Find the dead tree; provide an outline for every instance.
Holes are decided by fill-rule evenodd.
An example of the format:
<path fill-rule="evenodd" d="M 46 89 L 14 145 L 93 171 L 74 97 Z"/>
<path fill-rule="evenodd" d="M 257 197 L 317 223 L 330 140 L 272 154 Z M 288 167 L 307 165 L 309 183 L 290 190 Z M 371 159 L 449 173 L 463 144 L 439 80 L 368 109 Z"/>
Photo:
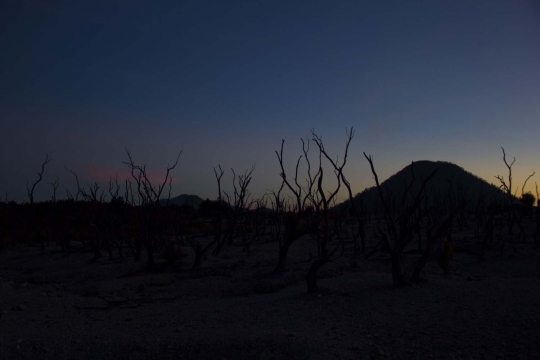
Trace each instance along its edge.
<path fill-rule="evenodd" d="M 284 227 L 282 221 L 284 217 L 281 213 L 282 209 L 288 208 L 288 204 L 282 204 L 281 197 L 281 192 L 283 188 L 284 183 L 282 181 L 282 185 L 278 192 L 272 191 L 269 193 L 271 209 L 272 209 L 271 213 L 269 216 L 268 221 L 270 240 L 270 242 L 276 242 L 278 245 L 278 249 L 280 249 L 282 245 L 283 239 L 283 231 L 282 231 Z"/>
<path fill-rule="evenodd" d="M 45 243 L 41 233 L 42 229 L 40 222 L 40 216 L 41 218 L 40 210 L 36 207 L 34 207 L 34 192 L 36 187 L 42 180 L 46 165 L 51 161 L 47 153 L 45 160 L 41 165 L 41 169 L 38 173 L 37 171 L 38 179 L 30 186 L 27 181 L 27 193 L 29 200 L 31 210 L 29 221 L 31 230 L 35 235 L 36 239 L 41 245 L 41 251 L 43 254 L 45 247 Z"/>
<path fill-rule="evenodd" d="M 121 188 L 118 181 L 118 173 L 115 174 L 114 183 L 112 176 L 109 179 L 109 187 L 108 191 L 111 198 L 111 201 L 114 201 L 114 199 L 118 199 Z"/>
<path fill-rule="evenodd" d="M 347 136 L 343 162 L 340 167 L 328 154 L 325 150 L 322 139 L 313 132 L 312 133 L 314 140 L 318 146 L 321 153 L 332 165 L 335 171 L 339 174 L 340 178 L 339 180 L 344 184 L 348 191 L 349 201 L 352 211 L 351 211 L 357 221 L 358 227 L 358 232 L 354 235 L 355 249 L 356 251 L 358 236 L 361 240 L 362 252 L 365 252 L 365 239 L 364 222 L 356 206 L 353 195 L 350 183 L 346 178 L 343 172 L 343 169 L 346 163 L 350 144 L 354 136 L 354 128 L 351 127 L 350 131 L 346 130 Z"/>
<path fill-rule="evenodd" d="M 250 170 L 246 170 L 244 174 L 237 177 L 233 169 L 231 169 L 233 176 L 233 186 L 234 190 L 233 195 L 233 200 L 231 203 L 231 197 L 225 192 L 228 201 L 227 202 L 231 211 L 229 211 L 230 215 L 227 219 L 227 227 L 223 239 L 218 240 L 216 247 L 213 252 L 213 256 L 218 256 L 222 248 L 225 243 L 232 245 L 235 234 L 237 234 L 237 230 L 242 218 L 245 214 L 246 209 L 246 205 L 249 199 L 250 195 L 248 191 L 248 187 L 252 179 L 252 174 L 255 168 L 254 165 Z"/>
<path fill-rule="evenodd" d="M 249 223 L 253 228 L 253 233 L 244 243 L 242 252 L 248 252 L 253 242 L 258 239 L 265 234 L 266 229 L 268 225 L 267 203 L 266 194 L 262 199 L 255 200 L 255 208 L 250 211 L 250 219 Z"/>
<path fill-rule="evenodd" d="M 540 231 L 540 200 L 538 186 L 536 182 L 535 183 L 536 197 L 537 205 L 535 209 L 535 215 L 536 223 L 534 235 L 535 243 L 536 245 L 540 245 L 540 241 L 539 237 Z"/>
<path fill-rule="evenodd" d="M 100 187 L 96 182 L 93 187 L 89 185 L 89 192 L 82 186 L 80 184 L 78 176 L 73 170 L 71 170 L 64 165 L 65 170 L 72 174 L 74 177 L 76 182 L 77 190 L 75 198 L 77 200 L 80 194 L 83 199 L 90 204 L 84 206 L 82 216 L 88 233 L 94 235 L 90 237 L 90 245 L 94 253 L 93 260 L 98 260 L 102 256 L 101 251 L 101 247 L 103 243 L 103 237 L 102 222 L 103 218 L 102 214 L 101 203 L 104 199 L 102 191 L 98 197 Z M 111 255 L 110 248 L 107 243 L 106 247 Z"/>
<path fill-rule="evenodd" d="M 56 196 L 57 190 L 59 186 L 59 178 L 57 177 L 54 182 L 50 183 L 47 183 L 53 187 L 53 191 L 52 200 L 54 202 L 56 202 Z"/>
<path fill-rule="evenodd" d="M 317 291 L 317 271 L 325 264 L 331 261 L 331 258 L 339 247 L 338 243 L 331 252 L 328 249 L 328 245 L 331 239 L 330 232 L 329 209 L 329 205 L 339 190 L 341 184 L 339 171 L 335 173 L 338 180 L 338 184 L 334 192 L 330 193 L 328 199 L 322 187 L 322 184 L 324 173 L 321 165 L 319 171 L 320 175 L 318 179 L 318 189 L 322 205 L 322 222 L 320 232 L 321 240 L 319 244 L 319 257 L 311 265 L 306 276 L 307 292 L 312 293 Z"/>
<path fill-rule="evenodd" d="M 192 270 L 196 270 L 200 268 L 203 258 L 211 247 L 221 242 L 222 234 L 223 231 L 222 226 L 222 210 L 223 204 L 221 184 L 221 180 L 224 174 L 224 172 L 219 164 L 219 175 L 215 167 L 214 172 L 218 187 L 218 196 L 216 210 L 217 214 L 212 217 L 214 232 L 213 240 L 204 246 L 198 243 L 195 246 L 195 258 L 194 262 L 192 266 Z"/>
<path fill-rule="evenodd" d="M 312 129 L 312 134 L 313 140 L 316 144 L 319 150 L 319 173 L 317 188 L 320 202 L 314 202 L 315 208 L 321 208 L 321 225 L 320 234 L 321 240 L 319 246 L 319 258 L 313 262 L 306 276 L 306 280 L 308 292 L 317 292 L 317 280 L 316 273 L 324 264 L 330 261 L 332 256 L 339 247 L 339 242 L 332 251 L 327 250 L 328 245 L 331 240 L 330 229 L 329 208 L 335 198 L 341 187 L 341 181 L 347 181 L 343 173 L 343 170 L 347 162 L 348 152 L 349 146 L 354 134 L 352 127 L 351 132 L 347 131 L 348 138 L 346 144 L 343 159 L 340 165 L 337 159 L 335 162 L 328 154 L 325 149 L 322 139 Z M 327 197 L 323 189 L 322 184 L 324 173 L 321 159 L 323 155 L 332 165 L 338 182 L 334 191 L 329 193 Z M 349 191 L 349 200 L 353 205 L 360 227 L 361 225 L 358 214 L 352 200 L 352 194 L 349 183 L 348 189 Z"/>
<path fill-rule="evenodd" d="M 37 172 L 38 178 L 32 185 L 31 187 L 29 186 L 27 181 L 27 192 L 30 204 L 34 204 L 34 191 L 36 187 L 42 180 L 45 169 L 45 166 L 52 160 L 50 159 L 49 158 L 47 153 L 45 161 L 42 163 L 41 167 L 41 171 Z"/>
<path fill-rule="evenodd" d="M 526 184 L 530 178 L 531 178 L 535 175 L 535 171 L 533 170 L 532 174 L 527 177 L 523 184 L 522 189 L 522 195 L 525 194 L 525 190 Z"/>
<path fill-rule="evenodd" d="M 508 184 L 504 179 L 504 177 L 499 175 L 495 176 L 501 183 L 501 187 L 507 195 L 507 200 L 511 213 L 511 218 L 510 223 L 508 229 L 508 235 L 512 235 L 513 229 L 514 224 L 517 224 L 519 228 L 524 241 L 525 241 L 526 235 L 524 230 L 518 217 L 517 212 L 514 206 L 514 197 L 512 193 L 512 179 L 512 167 L 516 161 L 515 156 L 510 164 L 509 164 L 506 158 L 506 154 L 504 148 L 501 147 L 503 154 L 503 160 L 508 170 Z M 507 240 L 503 239 L 500 250 L 500 254 L 502 255 L 505 247 L 506 241 Z"/>
<path fill-rule="evenodd" d="M 372 156 L 363 154 L 369 163 L 376 185 L 377 190 L 383 211 L 384 222 L 383 226 L 379 226 L 379 232 L 381 236 L 381 242 L 378 246 L 384 245 L 384 246 L 390 254 L 392 266 L 392 272 L 393 284 L 400 287 L 408 285 L 408 281 L 404 273 L 402 262 L 402 254 L 407 245 L 413 240 L 414 236 L 415 221 L 414 216 L 417 212 L 424 194 L 424 190 L 427 183 L 437 174 L 437 169 L 432 172 L 429 176 L 421 181 L 420 189 L 416 194 L 412 194 L 412 201 L 410 206 L 404 207 L 397 209 L 395 202 L 396 199 L 384 194 L 375 169 Z M 406 188 L 406 192 L 404 198 L 409 195 L 413 184 L 417 178 L 413 176 L 412 182 Z M 416 221 L 419 221 L 420 217 L 416 217 Z"/>
<path fill-rule="evenodd" d="M 309 141 L 307 144 L 301 139 L 303 147 L 304 156 L 299 156 L 296 165 L 294 180 L 294 187 L 287 177 L 284 167 L 283 160 L 284 140 L 282 140 L 281 151 L 276 153 L 281 169 L 280 177 L 282 178 L 282 183 L 276 197 L 276 209 L 282 218 L 283 228 L 283 240 L 279 245 L 279 253 L 278 262 L 274 270 L 276 272 L 282 272 L 285 268 L 288 251 L 292 244 L 298 239 L 311 231 L 311 225 L 309 220 L 306 216 L 306 207 L 314 200 L 313 188 L 317 179 L 320 175 L 321 171 L 319 166 L 319 172 L 314 176 L 311 175 L 311 165 L 307 155 L 309 150 Z M 308 167 L 307 173 L 308 177 L 306 180 L 307 184 L 305 188 L 299 184 L 298 173 L 300 162 L 304 157 Z M 288 212 L 285 206 L 286 202 L 281 196 L 281 192 L 285 185 L 292 194 L 291 208 Z"/>
<path fill-rule="evenodd" d="M 173 166 L 167 165 L 166 172 L 163 182 L 154 185 L 149 178 L 146 169 L 146 165 L 139 166 L 133 161 L 130 151 L 126 149 L 128 161 L 122 162 L 127 165 L 131 171 L 131 175 L 137 186 L 137 192 L 139 199 L 139 208 L 142 213 L 142 226 L 143 230 L 142 239 L 145 248 L 146 248 L 148 260 L 147 265 L 151 268 L 155 265 L 154 254 L 159 243 L 159 239 L 162 234 L 161 227 L 158 227 L 161 202 L 161 196 L 165 187 L 169 181 L 170 173 L 177 165 L 182 152 L 180 151 Z M 138 247 L 136 258 L 140 255 L 141 248 Z"/>

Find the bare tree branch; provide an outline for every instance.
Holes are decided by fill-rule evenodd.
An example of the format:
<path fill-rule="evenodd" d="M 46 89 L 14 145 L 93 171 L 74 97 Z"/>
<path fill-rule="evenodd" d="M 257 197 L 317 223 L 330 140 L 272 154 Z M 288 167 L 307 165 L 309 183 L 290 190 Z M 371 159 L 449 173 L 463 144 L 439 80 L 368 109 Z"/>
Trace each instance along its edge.
<path fill-rule="evenodd" d="M 45 169 L 45 165 L 49 163 L 52 160 L 48 158 L 48 154 L 46 154 L 46 158 L 44 162 L 42 163 L 40 172 L 37 172 L 38 178 L 32 185 L 30 188 L 27 181 L 27 193 L 29 198 L 30 204 L 34 204 L 34 192 L 35 188 L 42 180 Z"/>
<path fill-rule="evenodd" d="M 528 176 L 524 182 L 522 189 L 522 194 L 526 193 L 525 192 L 525 188 L 526 184 L 530 178 L 534 176 L 535 175 L 535 171 L 533 170 L 532 174 Z"/>
<path fill-rule="evenodd" d="M 56 177 L 55 181 L 51 183 L 47 183 L 53 187 L 53 192 L 52 201 L 55 202 L 56 202 L 56 193 L 59 186 L 59 179 L 60 178 Z"/>

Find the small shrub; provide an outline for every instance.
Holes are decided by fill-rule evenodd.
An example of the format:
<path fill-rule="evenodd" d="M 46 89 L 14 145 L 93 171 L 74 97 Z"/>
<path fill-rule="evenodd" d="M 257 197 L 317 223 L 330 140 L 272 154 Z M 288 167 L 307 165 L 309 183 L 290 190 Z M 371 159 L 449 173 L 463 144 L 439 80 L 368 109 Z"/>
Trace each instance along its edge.
<path fill-rule="evenodd" d="M 532 207 L 534 205 L 535 201 L 536 200 L 534 195 L 530 192 L 526 192 L 521 195 L 520 200 L 522 204 L 528 207 Z"/>

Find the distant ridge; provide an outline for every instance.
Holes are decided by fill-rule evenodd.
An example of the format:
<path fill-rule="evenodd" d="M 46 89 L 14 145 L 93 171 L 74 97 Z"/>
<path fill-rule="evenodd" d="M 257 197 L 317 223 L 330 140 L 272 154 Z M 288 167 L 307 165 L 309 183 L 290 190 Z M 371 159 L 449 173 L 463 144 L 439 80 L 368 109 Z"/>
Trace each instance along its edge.
<path fill-rule="evenodd" d="M 174 205 L 182 206 L 183 205 L 190 205 L 197 209 L 204 200 L 198 196 L 196 195 L 182 194 L 169 200 L 169 204 Z M 160 199 L 163 204 L 167 204 L 167 199 Z"/>
<path fill-rule="evenodd" d="M 410 183 L 412 179 L 414 170 L 414 175 L 417 179 L 411 190 L 414 195 L 419 191 L 421 184 L 421 179 L 427 178 L 434 170 L 438 169 L 437 173 L 428 183 L 426 187 L 427 192 L 431 194 L 428 204 L 431 205 L 435 196 L 445 196 L 448 192 L 452 183 L 452 190 L 456 195 L 461 190 L 467 199 L 471 201 L 471 205 L 476 204 L 481 193 L 485 194 L 485 201 L 490 202 L 495 196 L 502 200 L 504 193 L 496 186 L 491 184 L 459 166 L 450 162 L 421 160 L 423 161 L 415 161 L 387 179 L 381 185 L 384 194 L 388 193 L 399 198 L 404 194 L 406 183 Z M 379 206 L 380 202 L 377 190 L 374 185 L 373 187 L 366 189 L 362 197 L 363 208 L 368 211 L 373 209 Z M 359 207 L 361 194 L 359 193 L 353 199 Z M 348 199 L 347 201 L 340 205 L 341 206 L 349 203 Z"/>

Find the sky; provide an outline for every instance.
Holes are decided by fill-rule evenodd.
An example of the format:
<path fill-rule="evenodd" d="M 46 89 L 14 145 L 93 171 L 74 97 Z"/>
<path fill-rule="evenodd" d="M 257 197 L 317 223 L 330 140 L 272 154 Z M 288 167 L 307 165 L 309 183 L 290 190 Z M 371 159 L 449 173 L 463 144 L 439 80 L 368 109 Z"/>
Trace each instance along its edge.
<path fill-rule="evenodd" d="M 237 174 L 256 165 L 250 188 L 254 197 L 281 186 L 279 164 L 275 153 L 284 138 L 285 171 L 292 176 L 295 161 L 302 153 L 301 138 L 309 138 L 313 128 L 323 139 L 327 152 L 342 159 L 348 128 L 356 129 L 344 171 L 355 193 L 375 184 L 363 152 L 373 155 L 381 181 L 416 160 L 451 161 L 494 184 L 496 175 L 508 176 L 500 147 L 504 147 L 509 158 L 515 157 L 514 182 L 518 188 L 534 169 L 539 173 L 529 181 L 527 189 L 535 192 L 534 183 L 540 181 L 540 2 L 534 0 L 346 1 L 49 1 L 4 0 L 0 4 L 0 195 L 19 202 L 27 201 L 26 184 L 34 181 L 47 153 L 52 160 L 34 194 L 37 201 L 49 200 L 53 191 L 50 182 L 59 177 L 58 197 L 64 197 L 66 189 L 75 190 L 73 178 L 63 167 L 76 171 L 84 186 L 95 182 L 106 185 L 110 176 L 128 177 L 126 148 L 130 150 L 136 164 L 146 164 L 152 180 L 162 178 L 165 168 L 183 151 L 173 175 L 173 196 L 185 193 L 216 199 L 217 189 L 213 168 L 222 165 L 224 189 L 230 189 L 233 167 Z M 312 161 L 316 161 L 315 144 L 311 146 Z M 298 178 L 306 178 L 304 166 Z"/>

